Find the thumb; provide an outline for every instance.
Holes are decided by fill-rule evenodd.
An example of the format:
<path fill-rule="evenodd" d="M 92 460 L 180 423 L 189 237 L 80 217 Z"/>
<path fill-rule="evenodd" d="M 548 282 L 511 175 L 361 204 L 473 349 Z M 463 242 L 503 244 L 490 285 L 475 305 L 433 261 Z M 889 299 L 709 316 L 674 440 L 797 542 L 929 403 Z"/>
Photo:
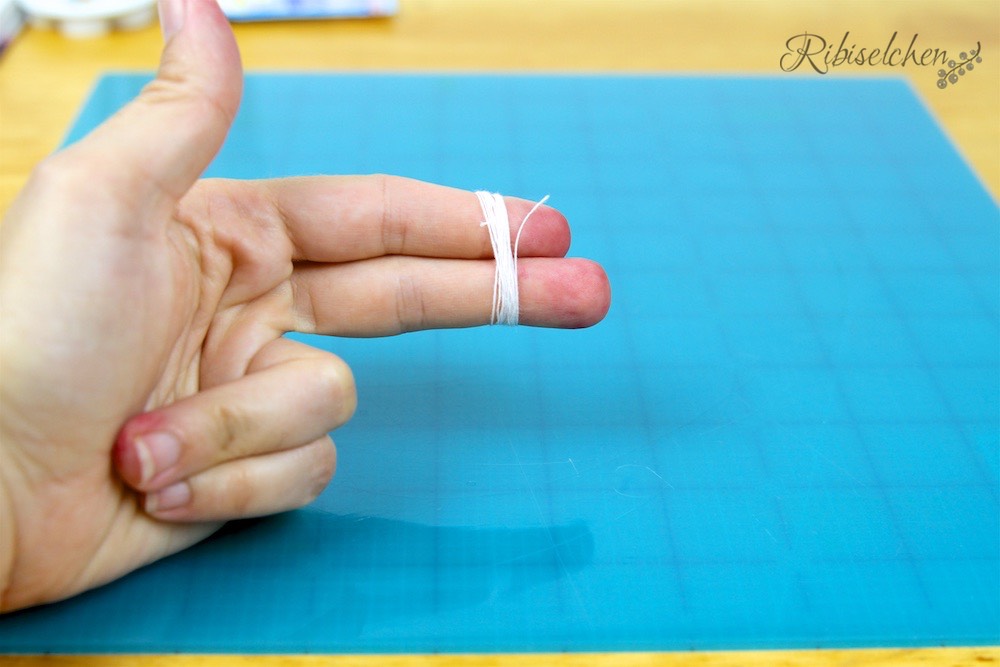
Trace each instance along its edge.
<path fill-rule="evenodd" d="M 156 79 L 147 85 L 138 97 L 68 151 L 87 163 L 101 165 L 103 175 L 112 179 L 116 190 L 143 207 L 152 205 L 155 210 L 171 209 L 198 178 L 220 149 L 237 111 L 242 90 L 242 71 L 238 49 L 228 21 L 214 0 L 159 0 L 161 24 L 166 42 Z"/>

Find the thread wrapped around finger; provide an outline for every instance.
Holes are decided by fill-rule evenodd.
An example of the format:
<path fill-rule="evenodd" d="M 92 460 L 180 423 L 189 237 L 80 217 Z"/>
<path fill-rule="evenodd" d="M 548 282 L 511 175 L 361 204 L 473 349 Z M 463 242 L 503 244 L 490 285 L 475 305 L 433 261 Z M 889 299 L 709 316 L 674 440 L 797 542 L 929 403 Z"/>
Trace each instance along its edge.
<path fill-rule="evenodd" d="M 480 226 L 487 227 L 495 260 L 495 272 L 490 323 L 516 326 L 519 321 L 519 292 L 517 267 L 518 263 L 518 248 L 521 235 L 527 222 L 534 212 L 548 200 L 548 194 L 537 202 L 522 220 L 512 245 L 510 237 L 510 223 L 506 206 L 502 195 L 485 191 L 476 191 L 482 209 L 484 220 L 480 222 Z"/>

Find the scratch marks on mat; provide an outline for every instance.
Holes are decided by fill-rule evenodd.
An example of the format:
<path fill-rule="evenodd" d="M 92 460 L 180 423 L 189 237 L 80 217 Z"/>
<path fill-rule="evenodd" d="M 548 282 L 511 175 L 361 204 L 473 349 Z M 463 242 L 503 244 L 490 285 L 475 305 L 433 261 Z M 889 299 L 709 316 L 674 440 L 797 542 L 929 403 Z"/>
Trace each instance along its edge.
<path fill-rule="evenodd" d="M 632 498 L 647 498 L 660 494 L 663 487 L 674 489 L 673 485 L 657 472 L 648 466 L 639 464 L 625 464 L 617 466 L 614 476 L 614 491 L 621 496 Z"/>

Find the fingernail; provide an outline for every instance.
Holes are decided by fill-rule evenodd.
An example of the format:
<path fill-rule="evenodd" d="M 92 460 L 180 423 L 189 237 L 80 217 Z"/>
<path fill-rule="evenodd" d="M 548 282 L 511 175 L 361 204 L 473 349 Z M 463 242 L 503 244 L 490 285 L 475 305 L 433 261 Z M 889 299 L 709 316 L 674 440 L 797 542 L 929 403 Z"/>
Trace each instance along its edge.
<path fill-rule="evenodd" d="M 135 439 L 134 444 L 136 455 L 139 462 L 140 474 L 140 483 L 144 484 L 148 482 L 157 474 L 169 468 L 178 462 L 180 455 L 180 443 L 176 437 L 168 433 L 157 432 L 143 435 Z"/>
<path fill-rule="evenodd" d="M 186 7 L 186 0 L 159 0 L 158 5 L 159 19 L 164 42 L 169 41 L 171 37 L 179 31 L 182 27 L 185 19 Z"/>
<path fill-rule="evenodd" d="M 146 494 L 144 509 L 149 514 L 175 509 L 188 504 L 191 498 L 191 490 L 190 485 L 186 482 L 182 481 L 174 484 L 154 494 Z"/>

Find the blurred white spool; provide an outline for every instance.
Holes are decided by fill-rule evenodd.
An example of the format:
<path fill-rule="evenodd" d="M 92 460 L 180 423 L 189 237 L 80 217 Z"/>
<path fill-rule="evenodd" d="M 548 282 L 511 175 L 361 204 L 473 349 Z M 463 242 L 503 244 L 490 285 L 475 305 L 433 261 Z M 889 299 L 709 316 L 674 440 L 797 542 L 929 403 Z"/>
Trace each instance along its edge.
<path fill-rule="evenodd" d="M 40 27 L 54 27 L 63 35 L 73 38 L 89 38 L 103 35 L 115 28 L 130 30 L 142 28 L 152 23 L 156 16 L 156 0 L 17 0 L 33 25 Z"/>

